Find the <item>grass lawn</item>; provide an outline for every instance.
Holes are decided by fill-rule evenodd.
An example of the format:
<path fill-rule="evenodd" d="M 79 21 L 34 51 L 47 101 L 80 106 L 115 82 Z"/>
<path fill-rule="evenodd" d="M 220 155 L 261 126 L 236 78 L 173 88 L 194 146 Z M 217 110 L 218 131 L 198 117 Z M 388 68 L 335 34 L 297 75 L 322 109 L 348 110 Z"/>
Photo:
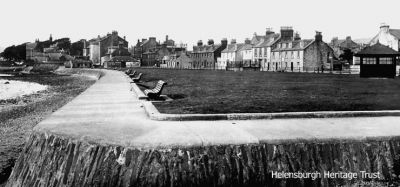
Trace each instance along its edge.
<path fill-rule="evenodd" d="M 162 92 L 175 100 L 168 102 L 159 102 L 154 104 L 160 112 L 181 114 L 194 113 L 258 113 L 281 112 L 316 111 L 387 110 L 396 110 L 400 109 L 400 79 L 369 79 L 361 78 L 357 75 L 343 75 L 296 73 L 251 72 L 214 71 L 206 70 L 184 70 L 162 69 L 150 69 L 140 68 L 136 71 L 144 73 L 142 78 L 144 86 L 140 86 L 143 91 L 147 87 L 153 87 L 156 81 L 161 79 L 169 83 Z"/>
<path fill-rule="evenodd" d="M 53 112 L 67 103 L 95 82 L 95 80 L 80 76 L 76 76 L 48 74 L 46 75 L 34 74 L 36 75 L 31 75 L 11 77 L 0 77 L 2 79 L 25 81 L 33 82 L 41 84 L 48 85 L 49 89 L 34 94 L 13 99 L 0 100 L 0 186 L 2 186 L 9 176 L 15 161 L 22 150 L 25 142 L 31 132 L 33 127 L 48 116 Z"/>

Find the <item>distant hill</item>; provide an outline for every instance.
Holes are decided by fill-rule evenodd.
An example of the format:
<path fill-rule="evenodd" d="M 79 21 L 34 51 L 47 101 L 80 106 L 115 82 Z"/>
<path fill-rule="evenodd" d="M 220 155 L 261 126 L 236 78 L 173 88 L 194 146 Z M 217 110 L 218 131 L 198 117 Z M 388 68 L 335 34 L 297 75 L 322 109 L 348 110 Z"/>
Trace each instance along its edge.
<path fill-rule="evenodd" d="M 353 39 L 354 42 L 361 44 L 368 44 L 371 40 L 373 38 L 361 38 L 359 39 Z"/>

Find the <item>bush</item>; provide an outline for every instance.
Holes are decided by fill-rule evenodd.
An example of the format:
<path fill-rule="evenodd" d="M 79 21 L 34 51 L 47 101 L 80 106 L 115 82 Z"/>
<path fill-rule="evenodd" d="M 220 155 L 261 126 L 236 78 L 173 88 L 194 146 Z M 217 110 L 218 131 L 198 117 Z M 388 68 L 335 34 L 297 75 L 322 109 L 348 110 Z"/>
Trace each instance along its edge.
<path fill-rule="evenodd" d="M 31 70 L 32 72 L 43 73 L 41 74 L 45 73 L 49 73 L 54 71 L 60 67 L 60 64 L 58 63 L 36 63 L 38 64 L 34 64 L 33 69 Z"/>

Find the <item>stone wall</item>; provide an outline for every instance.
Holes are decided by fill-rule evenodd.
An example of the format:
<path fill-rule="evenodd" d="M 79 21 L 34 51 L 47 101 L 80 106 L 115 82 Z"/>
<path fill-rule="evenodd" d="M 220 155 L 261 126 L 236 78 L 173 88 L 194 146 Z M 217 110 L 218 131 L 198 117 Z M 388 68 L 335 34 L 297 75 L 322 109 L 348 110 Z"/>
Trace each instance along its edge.
<path fill-rule="evenodd" d="M 333 49 L 329 47 L 329 45 L 324 42 L 313 42 L 309 47 L 305 49 L 304 54 L 304 62 L 303 60 L 304 66 L 304 71 L 313 71 L 318 69 L 319 68 L 321 72 L 321 69 L 322 65 L 326 64 L 324 65 L 330 64 L 329 60 L 329 56 L 332 56 L 334 52 L 333 53 Z M 328 66 L 323 68 L 327 68 L 324 70 L 329 70 Z"/>
<path fill-rule="evenodd" d="M 319 178 L 315 180 L 309 179 L 288 179 L 284 180 L 272 178 L 271 171 L 302 172 L 321 172 L 325 171 L 336 172 L 355 172 L 359 171 L 380 172 L 380 184 L 395 183 L 400 173 L 400 138 L 357 141 L 295 141 L 283 143 L 264 143 L 249 145 L 219 145 L 195 147 L 144 149 L 132 148 L 110 145 L 100 145 L 93 143 L 87 143 L 58 136 L 45 134 L 40 132 L 34 132 L 16 163 L 7 186 L 314 186 L 349 185 L 354 184 L 360 180 L 336 179 L 337 180 Z"/>

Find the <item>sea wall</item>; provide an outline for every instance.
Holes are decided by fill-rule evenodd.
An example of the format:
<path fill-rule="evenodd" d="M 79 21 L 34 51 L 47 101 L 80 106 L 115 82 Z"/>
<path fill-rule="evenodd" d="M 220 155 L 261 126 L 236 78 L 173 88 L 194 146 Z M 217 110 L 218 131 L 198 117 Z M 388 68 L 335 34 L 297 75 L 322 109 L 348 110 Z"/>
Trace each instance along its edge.
<path fill-rule="evenodd" d="M 288 141 L 241 145 L 226 145 L 143 149 L 113 145 L 103 145 L 93 142 L 88 142 L 57 135 L 50 135 L 43 132 L 34 132 L 26 145 L 17 162 L 9 179 L 7 186 L 332 186 L 341 185 L 352 186 L 362 182 L 370 182 L 369 179 L 359 177 L 353 180 L 343 179 L 328 179 L 323 177 L 315 179 L 281 179 L 273 178 L 271 172 L 308 172 L 312 173 L 325 171 L 334 172 L 356 172 L 365 171 L 369 173 L 379 172 L 380 178 L 372 180 L 383 185 L 397 183 L 400 172 L 400 138 L 373 139 L 361 141 L 344 141 L 332 140 L 320 141 L 316 140 L 308 141 Z"/>

